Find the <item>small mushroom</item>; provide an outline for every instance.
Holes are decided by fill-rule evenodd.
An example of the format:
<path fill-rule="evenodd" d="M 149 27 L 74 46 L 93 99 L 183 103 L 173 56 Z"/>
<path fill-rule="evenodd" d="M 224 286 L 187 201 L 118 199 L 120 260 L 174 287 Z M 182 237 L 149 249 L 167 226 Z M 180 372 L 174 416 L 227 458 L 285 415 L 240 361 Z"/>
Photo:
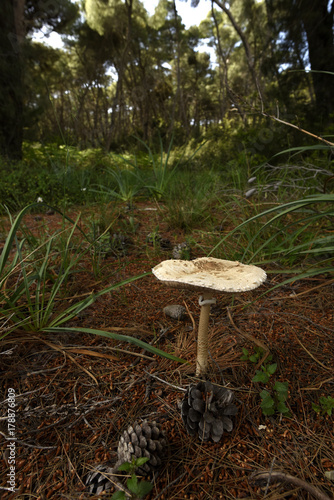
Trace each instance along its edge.
<path fill-rule="evenodd" d="M 266 273 L 260 268 L 253 265 L 245 265 L 237 261 L 231 261 L 207 257 L 202 257 L 192 261 L 176 260 L 167 260 L 160 263 L 152 269 L 154 276 L 168 286 L 175 287 L 197 291 L 202 293 L 199 299 L 199 304 L 201 308 L 198 331 L 198 337 L 196 371 L 196 375 L 202 375 L 206 374 L 208 367 L 208 331 L 210 308 L 217 300 L 213 297 L 214 292 L 242 292 L 254 289 L 261 285 L 266 279 Z"/>

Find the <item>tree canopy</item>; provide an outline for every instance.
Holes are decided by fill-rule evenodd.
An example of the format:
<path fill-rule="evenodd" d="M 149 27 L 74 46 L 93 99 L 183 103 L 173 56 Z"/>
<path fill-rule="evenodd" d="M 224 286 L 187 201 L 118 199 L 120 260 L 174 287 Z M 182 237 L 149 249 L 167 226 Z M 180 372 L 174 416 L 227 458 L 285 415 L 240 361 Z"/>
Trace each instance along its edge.
<path fill-rule="evenodd" d="M 265 119 L 265 115 L 279 114 L 311 126 L 317 125 L 319 134 L 330 125 L 334 111 L 334 94 L 331 90 L 334 76 L 333 3 L 326 0 L 277 0 L 212 0 L 210 15 L 199 25 L 186 29 L 178 12 L 175 0 L 161 0 L 151 17 L 140 0 L 86 0 L 80 5 L 69 0 L 18 0 L 2 0 L 0 7 L 0 44 L 1 52 L 0 103 L 2 110 L 0 125 L 0 153 L 13 159 L 20 157 L 22 140 L 67 141 L 82 148 L 91 147 L 113 148 L 122 145 L 135 133 L 149 143 L 158 134 L 169 137 L 173 134 L 177 143 L 183 143 L 214 130 L 224 130 L 232 120 L 236 127 L 248 128 Z M 63 49 L 53 49 L 33 40 L 33 34 L 41 28 L 62 34 L 65 45 Z M 215 60 L 211 61 L 205 43 L 215 50 Z M 196 8 L 199 0 L 191 0 L 192 8 Z"/>

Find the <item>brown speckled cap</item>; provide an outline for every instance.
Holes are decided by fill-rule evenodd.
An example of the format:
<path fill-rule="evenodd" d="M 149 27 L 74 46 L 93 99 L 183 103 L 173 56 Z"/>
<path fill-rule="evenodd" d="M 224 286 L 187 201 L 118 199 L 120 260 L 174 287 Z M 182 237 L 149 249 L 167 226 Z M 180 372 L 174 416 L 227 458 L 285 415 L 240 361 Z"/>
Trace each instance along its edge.
<path fill-rule="evenodd" d="M 231 261 L 213 258 L 214 257 L 203 257 L 191 261 L 179 260 L 167 260 L 160 263 L 152 269 L 154 276 L 169 286 L 195 290 L 205 292 L 215 291 L 220 292 L 242 292 L 254 289 L 261 285 L 267 278 L 265 271 L 260 268 L 253 265 L 245 265 L 237 261 Z"/>

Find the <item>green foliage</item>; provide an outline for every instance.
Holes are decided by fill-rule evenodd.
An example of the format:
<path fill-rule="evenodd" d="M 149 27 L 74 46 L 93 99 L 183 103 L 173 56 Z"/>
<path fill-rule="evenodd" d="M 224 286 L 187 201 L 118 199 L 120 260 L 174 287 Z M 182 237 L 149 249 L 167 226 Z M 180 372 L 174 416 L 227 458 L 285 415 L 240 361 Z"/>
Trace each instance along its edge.
<path fill-rule="evenodd" d="M 91 188 L 91 192 L 102 194 L 107 201 L 114 199 L 131 204 L 134 198 L 140 193 L 143 188 L 141 179 L 136 167 L 135 171 L 129 168 L 121 169 L 118 165 L 116 168 L 109 168 L 106 170 L 106 174 L 103 185 L 99 185 L 97 189 Z M 108 177 L 108 175 L 111 179 L 111 183 Z"/>
<path fill-rule="evenodd" d="M 98 276 L 101 261 L 110 255 L 115 255 L 116 251 L 112 247 L 112 235 L 115 230 L 115 226 L 118 216 L 113 205 L 104 203 L 102 203 L 94 208 L 88 218 L 88 222 L 89 228 L 88 237 L 91 242 L 91 250 L 93 262 L 94 274 Z"/>
<path fill-rule="evenodd" d="M 153 486 L 150 482 L 142 480 L 143 481 L 138 481 L 138 478 L 135 473 L 136 469 L 141 466 L 149 460 L 145 457 L 137 458 L 138 459 L 133 458 L 131 464 L 130 462 L 126 462 L 120 466 L 119 466 L 118 470 L 127 472 L 131 477 L 128 479 L 126 484 L 128 489 L 131 493 L 131 498 L 135 500 L 143 498 L 152 490 Z M 124 491 L 116 491 L 111 498 L 111 500 L 124 500 L 127 498 Z"/>
<path fill-rule="evenodd" d="M 255 345 L 253 354 L 250 354 L 248 350 L 247 349 L 243 347 L 242 350 L 243 354 L 240 359 L 244 361 L 249 361 L 256 364 L 263 356 L 264 352 L 263 348 L 256 346 Z M 272 355 L 268 355 L 266 359 L 267 361 L 271 361 L 272 359 Z"/>
<path fill-rule="evenodd" d="M 87 328 L 78 327 L 74 328 L 58 326 L 52 326 L 43 329 L 46 332 L 51 332 L 55 333 L 60 332 L 64 332 L 83 333 L 101 336 L 112 339 L 132 344 L 153 354 L 165 357 L 168 359 L 182 363 L 186 363 L 187 361 L 165 352 L 142 341 L 137 338 L 105 331 Z M 146 274 L 126 280 L 116 285 L 109 287 L 91 298 L 92 301 L 88 305 L 92 303 L 101 295 L 135 280 L 148 275 Z M 61 323 L 71 320 L 72 316 L 67 319 Z M 79 311 L 79 312 L 88 306 L 87 305 Z"/>
<path fill-rule="evenodd" d="M 228 258 L 249 262 L 281 264 L 281 272 L 291 272 L 292 267 L 301 266 L 303 272 L 297 277 L 300 278 L 334 270 L 331 257 L 334 249 L 334 240 L 331 228 L 331 219 L 334 213 L 334 195 L 325 191 L 331 188 L 332 175 L 328 156 L 331 142 L 325 145 L 294 147 L 278 152 L 272 160 L 275 161 L 279 155 L 290 155 L 293 160 L 295 155 L 313 155 L 314 165 L 304 162 L 274 166 L 267 163 L 261 165 L 251 171 L 251 181 L 257 183 L 245 192 L 245 197 L 251 197 L 254 192 L 258 199 L 251 204 L 245 204 L 241 198 L 233 195 L 230 203 L 222 203 L 222 207 L 226 213 L 228 218 L 233 220 L 235 227 L 224 236 L 214 247 L 209 254 L 223 252 L 226 259 L 226 250 L 235 252 Z M 277 203 L 272 196 L 276 189 L 278 199 L 293 198 L 287 203 Z M 270 207 L 266 210 L 260 210 L 262 200 L 266 200 Z M 298 191 L 302 193 L 315 193 L 301 198 L 295 196 Z M 243 217 L 235 218 L 234 213 L 242 213 Z M 284 281 L 285 285 L 294 279 Z M 324 190 L 323 194 L 317 193 Z"/>
<path fill-rule="evenodd" d="M 273 207 L 249 218 L 237 226 L 231 231 L 211 250 L 210 255 L 216 252 L 221 244 L 234 238 L 233 248 L 235 248 L 235 233 L 240 234 L 243 245 L 243 250 L 240 260 L 250 263 L 257 259 L 257 262 L 275 262 L 280 261 L 290 267 L 298 263 L 308 264 L 309 269 L 298 276 L 300 278 L 334 270 L 331 257 L 334 249 L 334 237 L 330 228 L 331 220 L 334 214 L 334 194 L 322 194 L 310 196 Z M 247 243 L 244 239 L 245 234 L 248 234 Z M 292 279 L 285 282 L 289 283 Z"/>
<path fill-rule="evenodd" d="M 183 173 L 181 166 L 183 160 L 185 156 L 185 149 L 178 151 L 178 155 L 172 155 L 172 151 L 173 139 L 169 142 L 166 153 L 161 137 L 159 135 L 159 143 L 160 149 L 159 153 L 154 153 L 152 149 L 146 143 L 140 139 L 136 138 L 139 144 L 146 152 L 139 155 L 120 155 L 114 154 L 110 155 L 111 159 L 114 163 L 112 166 L 107 168 L 104 176 L 103 183 L 91 188 L 91 192 L 103 195 L 105 200 L 109 201 L 114 199 L 131 204 L 135 198 L 146 196 L 147 197 L 162 201 L 171 199 L 175 190 L 177 188 L 183 201 L 189 198 L 180 193 L 180 185 L 183 181 Z M 190 156 L 186 159 L 185 163 L 189 162 L 195 155 L 202 146 L 191 152 Z M 199 197 L 201 192 L 199 188 L 198 195 Z M 197 213 L 201 212 L 200 208 Z"/>
<path fill-rule="evenodd" d="M 37 204 L 27 206 L 21 210 L 12 224 L 0 256 L 0 303 L 1 309 L 0 318 L 2 334 L 0 339 L 18 330 L 25 331 L 29 333 L 42 332 L 56 332 L 71 331 L 75 333 L 85 333 L 102 336 L 120 341 L 131 343 L 154 354 L 164 356 L 175 361 L 184 362 L 183 360 L 154 347 L 136 338 L 93 329 L 81 328 L 70 328 L 63 326 L 80 314 L 84 310 L 95 302 L 97 298 L 126 284 L 148 275 L 146 273 L 109 286 L 96 293 L 92 293 L 83 299 L 74 301 L 68 306 L 64 306 L 64 297 L 68 297 L 67 285 L 72 274 L 78 272 L 80 262 L 90 249 L 89 243 L 85 235 L 78 226 L 78 220 L 74 221 L 63 215 L 70 224 L 69 228 L 64 228 L 60 234 L 54 234 L 41 244 L 36 241 L 36 247 L 25 251 L 25 239 L 19 242 L 18 233 L 23 216 L 29 211 L 35 208 Z M 76 245 L 72 246 L 75 230 L 81 231 L 81 236 L 86 243 L 85 248 Z M 66 234 L 66 238 L 61 242 L 58 237 L 62 234 Z"/>
<path fill-rule="evenodd" d="M 257 370 L 255 375 L 252 380 L 254 382 L 261 382 L 265 384 L 269 381 L 270 377 L 274 374 L 277 368 L 277 364 L 275 363 L 269 365 L 266 363 L 267 364 L 261 365 L 261 370 Z"/>
<path fill-rule="evenodd" d="M 167 153 L 164 152 L 164 148 L 161 136 L 159 136 L 160 148 L 160 153 L 157 157 L 145 142 L 138 138 L 139 142 L 144 146 L 147 151 L 152 167 L 148 182 L 145 186 L 154 198 L 159 199 L 164 196 L 176 172 L 180 160 L 177 161 L 175 165 L 171 168 L 169 162 L 173 141 L 172 137 L 167 149 Z"/>
<path fill-rule="evenodd" d="M 68 204 L 78 204 L 82 205 L 96 200 L 96 196 L 88 188 L 100 179 L 102 168 L 110 164 L 110 159 L 99 150 L 92 150 L 80 151 L 76 148 L 59 146 L 52 144 L 45 146 L 38 144 L 25 144 L 23 150 L 23 161 L 12 163 L 0 159 L 0 173 L 2 180 L 0 184 L 0 201 L 12 210 L 19 210 L 41 197 L 47 204 L 61 206 Z"/>
<path fill-rule="evenodd" d="M 329 416 L 333 415 L 332 414 L 332 410 L 334 410 L 334 398 L 329 396 L 327 397 L 323 396 L 319 398 L 319 404 L 312 403 L 312 407 L 315 412 L 319 413 L 324 416 L 326 414 Z"/>
<path fill-rule="evenodd" d="M 190 151 L 183 147 L 181 150 L 177 147 L 172 153 L 173 137 L 171 139 L 167 147 L 167 151 L 166 153 L 160 134 L 159 136 L 159 143 L 160 149 L 159 154 L 154 154 L 150 147 L 143 141 L 138 138 L 139 141 L 146 150 L 152 167 L 149 173 L 148 181 L 145 187 L 155 199 L 165 199 L 173 188 L 179 184 L 179 176 L 182 175 L 181 166 L 184 168 L 187 164 L 191 162 L 198 152 L 203 146 L 203 144 L 197 145 L 194 149 Z"/>
<path fill-rule="evenodd" d="M 111 158 L 115 161 L 115 165 L 106 169 L 106 176 L 103 183 L 96 188 L 92 189 L 92 192 L 98 193 L 106 195 L 106 199 L 117 199 L 131 204 L 134 198 L 145 192 L 150 194 L 153 198 L 160 198 L 165 193 L 176 170 L 177 164 L 171 170 L 169 166 L 169 159 L 172 145 L 172 141 L 170 142 L 167 153 L 165 155 L 161 137 L 160 140 L 160 154 L 158 159 L 151 149 L 145 142 L 138 138 L 136 138 L 141 145 L 147 150 L 146 156 L 140 155 L 140 161 L 136 156 L 130 155 L 119 155 L 113 154 Z M 119 160 L 123 163 L 122 167 L 118 164 Z M 139 167 L 139 162 L 144 165 L 143 167 Z"/>
<path fill-rule="evenodd" d="M 270 377 L 274 374 L 277 368 L 277 364 L 275 363 L 269 364 L 272 359 L 272 355 L 268 355 L 265 360 L 264 364 L 260 367 L 261 369 L 256 371 L 256 373 L 252 380 L 254 382 L 261 382 L 265 384 L 269 381 Z M 264 350 L 261 347 L 255 346 L 253 354 L 250 354 L 248 350 L 245 348 L 242 349 L 243 354 L 240 359 L 245 361 L 247 360 L 255 364 L 257 364 L 264 354 Z"/>
<path fill-rule="evenodd" d="M 276 381 L 272 389 L 272 394 L 266 390 L 261 391 L 260 395 L 261 399 L 261 405 L 262 413 L 266 416 L 275 415 L 276 411 L 280 413 L 284 416 L 289 416 L 291 415 L 285 403 L 288 397 L 288 382 L 280 382 Z"/>
<path fill-rule="evenodd" d="M 65 42 L 65 50 L 55 50 L 27 38 L 22 42 L 15 29 L 9 3 L 2 8 L 6 27 L 0 39 L 0 48 L 8 57 L 2 61 L 1 73 L 6 76 L 1 83 L 0 96 L 4 116 L 1 123 L 0 142 L 4 153 L 11 138 L 16 137 L 20 146 L 23 130 L 26 139 L 45 143 L 61 141 L 82 148 L 101 147 L 108 151 L 130 146 L 134 134 L 153 147 L 159 144 L 158 135 L 169 141 L 174 133 L 175 145 L 183 145 L 189 141 L 199 141 L 206 135 L 210 144 L 200 164 L 224 170 L 228 183 L 245 183 L 250 169 L 256 168 L 279 150 L 295 144 L 301 128 L 316 122 L 330 124 L 334 101 L 330 89 L 332 81 L 333 21 L 326 0 L 322 0 L 326 23 L 318 23 L 309 37 L 311 8 L 303 8 L 302 16 L 293 16 L 294 22 L 288 21 L 297 7 L 297 2 L 281 1 L 278 6 L 268 8 L 264 2 L 233 2 L 215 7 L 201 24 L 187 29 L 170 2 L 161 1 L 152 17 L 140 2 L 88 0 L 81 4 L 62 0 L 41 9 L 31 1 L 16 26 L 26 26 L 28 31 L 38 30 L 44 23 L 52 30 L 71 35 Z M 216 51 L 216 65 L 210 64 L 210 55 L 197 49 L 206 42 Z M 308 51 L 314 59 L 311 64 L 313 72 L 304 72 L 303 57 Z M 289 119 L 296 122 L 295 128 L 286 131 L 284 125 Z M 159 183 L 153 179 L 154 192 L 160 197 Z M 284 121 L 270 120 L 270 113 Z M 280 33 L 286 34 L 281 41 Z M 116 75 L 109 72 L 110 67 Z"/>
<path fill-rule="evenodd" d="M 277 412 L 281 413 L 284 416 L 290 416 L 290 413 L 285 403 L 288 397 L 288 383 L 276 381 L 269 389 L 270 390 L 265 389 L 260 392 L 261 402 L 261 407 L 263 415 L 268 416 L 273 415 Z M 269 383 L 273 374 L 277 371 L 277 363 L 271 363 L 272 359 L 272 355 L 268 355 L 258 371 L 257 369 L 253 378 L 252 377 L 252 382 L 261 383 L 265 385 Z M 257 364 L 264 354 L 264 350 L 260 347 L 256 346 L 252 355 L 246 348 L 242 348 L 243 355 L 239 358 L 244 361 L 249 361 L 254 364 Z"/>
<path fill-rule="evenodd" d="M 209 229 L 212 221 L 211 210 L 212 206 L 216 203 L 217 195 L 218 197 L 219 176 L 210 171 L 202 172 L 194 172 L 186 170 L 182 170 L 177 173 L 174 179 L 164 197 L 164 219 L 172 229 L 179 229 L 188 232 L 196 228 Z"/>
<path fill-rule="evenodd" d="M 224 183 L 227 188 L 234 187 L 240 189 L 244 189 L 247 185 L 247 181 L 260 166 L 267 164 L 268 159 L 281 150 L 286 147 L 287 135 L 290 131 L 279 129 L 276 124 L 268 123 L 268 120 L 259 117 L 257 123 L 246 127 L 242 122 L 226 117 L 222 121 L 220 126 L 210 128 L 205 136 L 207 141 L 198 155 L 195 161 L 195 165 L 199 164 L 199 168 L 205 166 L 206 168 L 218 170 L 222 172 L 224 176 Z M 269 136 L 272 140 L 268 141 L 265 136 Z"/>

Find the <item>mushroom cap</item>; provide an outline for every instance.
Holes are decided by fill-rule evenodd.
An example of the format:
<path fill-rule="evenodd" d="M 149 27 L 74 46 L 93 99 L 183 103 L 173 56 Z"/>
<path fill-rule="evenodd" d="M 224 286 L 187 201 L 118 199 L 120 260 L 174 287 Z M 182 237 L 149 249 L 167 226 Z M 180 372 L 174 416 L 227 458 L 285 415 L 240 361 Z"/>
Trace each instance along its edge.
<path fill-rule="evenodd" d="M 160 280 L 169 286 L 205 292 L 217 291 L 220 292 L 242 292 L 254 289 L 261 285 L 267 278 L 265 271 L 260 268 L 253 265 L 245 265 L 237 261 L 224 260 L 211 257 L 203 257 L 191 261 L 179 260 L 167 260 L 162 262 L 153 268 L 152 271 L 156 278 Z"/>

